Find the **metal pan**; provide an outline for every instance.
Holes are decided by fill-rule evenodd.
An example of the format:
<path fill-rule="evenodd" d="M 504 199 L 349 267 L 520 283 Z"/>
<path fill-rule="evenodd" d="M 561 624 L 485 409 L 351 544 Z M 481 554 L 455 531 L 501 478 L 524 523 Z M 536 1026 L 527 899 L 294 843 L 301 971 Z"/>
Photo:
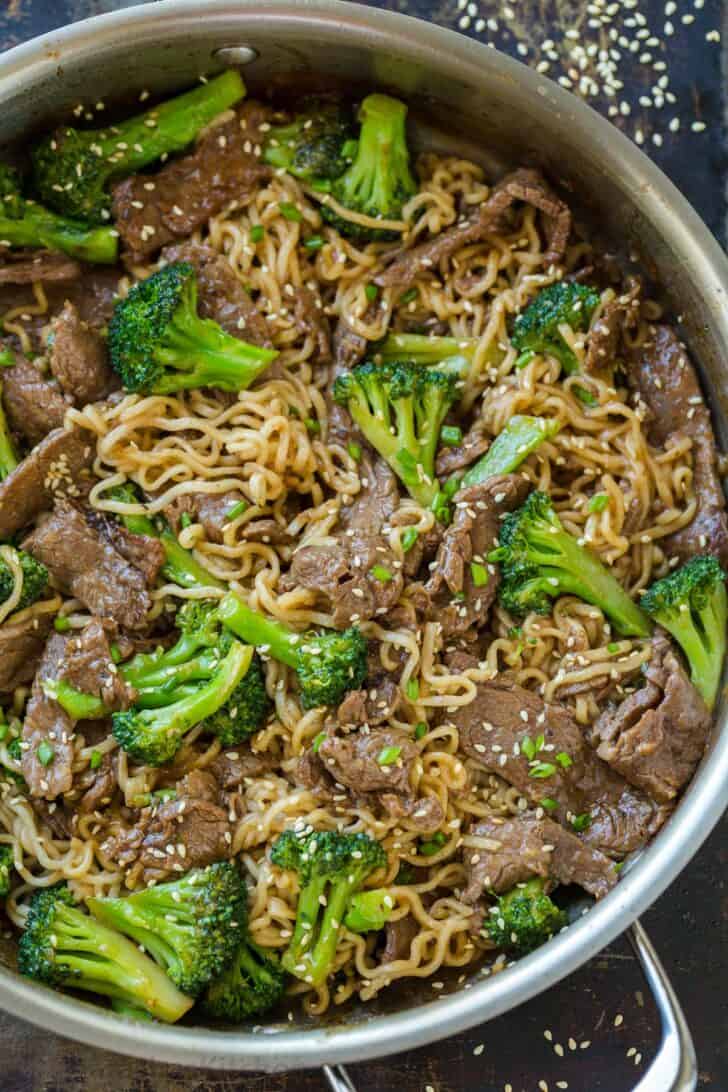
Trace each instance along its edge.
<path fill-rule="evenodd" d="M 728 343 L 728 261 L 699 218 L 668 180 L 637 148 L 594 112 L 544 77 L 500 54 L 453 33 L 407 17 L 333 0 L 267 0 L 263 3 L 219 0 L 162 0 L 154 5 L 128 9 L 57 31 L 8 52 L 0 60 L 0 143 L 20 137 L 82 100 L 133 98 L 140 90 L 171 91 L 188 84 L 194 77 L 231 63 L 243 64 L 253 90 L 283 76 L 315 74 L 391 89 L 406 97 L 416 113 L 428 117 L 432 141 L 499 164 L 538 163 L 581 202 L 610 237 L 649 257 L 649 267 L 676 312 L 685 316 L 684 334 L 700 366 L 723 447 L 728 436 L 728 368 L 723 347 Z M 302 1020 L 257 1030 L 226 1032 L 200 1027 L 166 1027 L 122 1021 L 102 1010 L 21 979 L 9 965 L 0 968 L 0 1006 L 53 1031 L 104 1048 L 151 1059 L 225 1069 L 277 1070 L 326 1064 L 329 1083 L 340 1092 L 353 1088 L 340 1064 L 412 1048 L 461 1031 L 511 1009 L 567 975 L 628 928 L 663 1017 L 663 1041 L 658 1057 L 638 1086 L 640 1092 L 684 1092 L 696 1086 L 696 1067 L 690 1038 L 675 999 L 641 926 L 632 924 L 688 863 L 728 803 L 728 721 L 721 705 L 709 752 L 671 821 L 628 871 L 615 891 L 551 943 L 494 978 L 474 977 L 469 987 L 432 1001 L 424 989 L 393 1002 L 380 1000 L 349 1011 L 334 1024 L 315 1025 Z"/>

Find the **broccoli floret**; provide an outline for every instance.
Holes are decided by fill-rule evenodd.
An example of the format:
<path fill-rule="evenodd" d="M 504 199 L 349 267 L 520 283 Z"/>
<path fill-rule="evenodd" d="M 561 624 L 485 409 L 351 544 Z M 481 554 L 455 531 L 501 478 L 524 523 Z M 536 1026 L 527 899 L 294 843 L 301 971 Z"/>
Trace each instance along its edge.
<path fill-rule="evenodd" d="M 238 1023 L 268 1010 L 278 1002 L 285 988 L 285 974 L 278 960 L 273 953 L 262 948 L 251 940 L 247 933 L 235 952 L 230 963 L 217 978 L 210 983 L 202 999 L 203 1010 L 212 1018 L 232 1023 Z"/>
<path fill-rule="evenodd" d="M 394 906 L 394 901 L 387 888 L 380 888 L 357 893 L 352 896 L 344 921 L 346 928 L 353 932 L 362 933 L 381 930 L 389 920 Z M 398 877 L 397 882 L 402 882 Z"/>
<path fill-rule="evenodd" d="M 259 657 L 256 655 L 252 658 L 250 666 L 228 701 L 206 720 L 204 727 L 220 739 L 223 747 L 235 746 L 243 741 L 260 728 L 268 718 L 272 705 L 266 690 L 264 671 Z"/>
<path fill-rule="evenodd" d="M 402 102 L 383 94 L 373 94 L 363 99 L 358 116 L 361 125 L 356 152 L 353 161 L 346 171 L 334 180 L 331 187 L 331 194 L 342 207 L 349 211 L 376 219 L 400 219 L 403 205 L 416 193 L 417 187 L 410 170 L 405 124 L 407 108 Z M 324 203 L 321 210 L 324 218 L 331 223 L 344 235 L 365 241 L 396 238 L 396 234 L 386 230 L 366 227 L 340 215 Z"/>
<path fill-rule="evenodd" d="M 534 490 L 522 507 L 506 516 L 501 528 L 498 547 L 488 555 L 489 560 L 500 562 L 502 580 L 499 592 L 500 603 L 512 614 L 521 616 L 531 611 L 549 613 L 551 600 L 565 594 L 573 595 L 599 607 L 621 635 L 645 637 L 651 633 L 650 621 L 601 562 L 564 529 L 546 494 Z"/>
<path fill-rule="evenodd" d="M 413 498 L 426 508 L 432 505 L 440 492 L 434 468 L 441 427 L 450 407 L 458 397 L 461 365 L 458 357 L 434 369 L 408 363 L 365 363 L 338 377 L 334 386 L 334 398 L 341 405 L 345 406 L 367 439 L 386 461 L 402 481 Z"/>
<path fill-rule="evenodd" d="M 387 865 L 386 853 L 380 844 L 363 833 L 317 832 L 299 834 L 291 829 L 282 833 L 271 849 L 271 862 L 280 868 L 295 871 L 298 875 L 300 890 L 295 927 L 290 943 L 282 959 L 283 968 L 298 978 L 314 985 L 323 983 L 333 967 L 341 924 L 344 920 L 352 897 L 361 887 L 371 873 Z"/>
<path fill-rule="evenodd" d="M 213 320 L 200 318 L 197 313 L 197 278 L 193 266 L 187 262 L 176 262 L 168 265 L 132 287 L 127 297 L 116 304 L 109 326 L 108 342 L 111 362 L 126 390 L 162 394 L 207 386 L 235 392 L 247 388 L 278 355 L 276 351 L 253 346 L 228 334 Z"/>
<path fill-rule="evenodd" d="M 486 921 L 484 932 L 500 949 L 516 954 L 526 954 L 543 944 L 568 923 L 567 916 L 544 891 L 543 880 L 533 879 L 512 889 L 500 897 L 497 904 Z"/>
<path fill-rule="evenodd" d="M 175 881 L 155 885 L 123 897 L 89 898 L 88 905 L 93 916 L 110 928 L 118 930 L 140 945 L 164 970 L 174 984 L 185 993 L 195 997 L 217 976 L 230 961 L 244 934 L 246 915 L 246 890 L 236 866 L 231 862 L 223 861 L 192 871 Z"/>
<path fill-rule="evenodd" d="M 0 897 L 4 898 L 9 894 L 11 886 L 11 878 L 14 871 L 14 853 L 12 845 L 5 844 L 0 847 Z"/>
<path fill-rule="evenodd" d="M 32 151 L 34 183 L 39 194 L 46 204 L 61 214 L 70 215 L 89 223 L 102 223 L 110 217 L 109 183 L 135 172 L 159 159 L 163 155 L 183 150 L 215 117 L 238 102 L 245 95 L 245 87 L 239 73 L 230 70 L 194 89 L 136 116 L 100 130 L 81 130 L 63 125 L 39 143 Z"/>
<path fill-rule="evenodd" d="M 19 601 L 15 609 L 20 610 L 30 606 L 43 596 L 47 588 L 49 576 L 47 568 L 24 550 L 16 550 L 17 559 L 20 565 L 23 577 L 22 589 Z M 0 603 L 4 603 L 9 598 L 13 591 L 15 582 L 11 569 L 0 556 Z"/>
<path fill-rule="evenodd" d="M 566 324 L 574 330 L 583 332 L 587 330 L 593 312 L 599 303 L 599 295 L 593 288 L 574 282 L 560 281 L 546 287 L 535 297 L 516 319 L 511 337 L 512 345 L 521 353 L 549 354 L 558 360 L 564 373 L 570 375 L 579 372 L 578 360 L 558 330 L 560 326 Z"/>
<path fill-rule="evenodd" d="M 63 216 L 37 203 L 22 196 L 19 178 L 13 169 L 0 164 L 0 237 L 4 244 L 14 247 L 46 248 L 63 252 L 77 259 L 94 263 L 114 263 L 118 254 L 118 237 L 111 227 L 90 227 L 81 221 Z"/>
<path fill-rule="evenodd" d="M 292 121 L 284 125 L 271 126 L 266 136 L 263 152 L 263 159 L 276 169 L 283 169 L 298 178 L 308 181 L 334 180 L 346 170 L 356 149 L 356 140 L 350 109 L 339 101 L 315 98 L 304 102 Z"/>
<path fill-rule="evenodd" d="M 461 485 L 465 487 L 481 483 L 491 476 L 509 474 L 516 470 L 523 460 L 534 451 L 546 439 L 550 439 L 558 433 L 561 425 L 557 421 L 525 415 L 516 415 L 510 419 L 483 457 L 476 462 L 462 477 Z"/>
<path fill-rule="evenodd" d="M 212 716 L 231 696 L 248 670 L 252 656 L 252 649 L 233 639 L 226 653 L 207 652 L 189 664 L 173 669 L 173 673 L 158 684 L 149 683 L 148 688 L 140 688 L 135 704 L 128 710 L 114 713 L 112 717 L 113 734 L 120 745 L 135 761 L 157 767 L 173 758 L 190 729 Z"/>
<path fill-rule="evenodd" d="M 367 674 L 367 642 L 358 628 L 353 627 L 341 632 L 336 631 L 297 633 L 278 621 L 267 617 L 250 608 L 234 594 L 230 593 L 221 600 L 217 609 L 221 621 L 241 639 L 258 648 L 265 648 L 270 656 L 294 669 L 297 674 L 303 707 L 307 709 L 325 705 L 337 705 L 348 691 L 360 687 Z"/>
<path fill-rule="evenodd" d="M 103 995 L 142 1009 L 158 1019 L 170 1023 L 179 1020 L 192 1006 L 193 1000 L 180 991 L 157 965 L 132 942 L 76 906 L 70 892 L 64 882 L 36 891 L 32 897 L 25 927 L 19 942 L 18 967 L 22 974 L 55 987 L 63 986 Z"/>
<path fill-rule="evenodd" d="M 728 608 L 725 584 L 726 575 L 715 557 L 708 555 L 693 557 L 680 568 L 653 584 L 642 598 L 641 605 L 648 614 L 674 637 L 687 657 L 692 681 L 710 709 L 714 706 L 721 680 L 726 647 L 726 629 L 728 622 Z"/>

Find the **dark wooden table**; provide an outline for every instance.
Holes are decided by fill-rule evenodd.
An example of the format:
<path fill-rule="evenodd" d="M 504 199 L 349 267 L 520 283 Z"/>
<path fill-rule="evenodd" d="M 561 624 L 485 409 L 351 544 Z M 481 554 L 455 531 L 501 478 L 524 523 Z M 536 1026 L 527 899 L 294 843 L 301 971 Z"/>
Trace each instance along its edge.
<path fill-rule="evenodd" d="M 603 113 L 640 142 L 692 202 L 721 242 L 726 242 L 725 189 L 728 173 L 723 116 L 721 45 L 715 36 L 724 16 L 720 0 L 642 0 L 640 7 L 594 0 L 393 0 L 383 5 L 425 18 L 497 45 L 533 65 L 549 64 L 548 74 L 572 82 Z M 383 1061 L 350 1067 L 360 1092 L 502 1092 L 509 1083 L 514 1092 L 567 1088 L 573 1092 L 626 1092 L 633 1088 L 655 1050 L 659 1032 L 656 1015 L 630 949 L 621 940 L 558 986 L 509 1015 L 453 1039 Z M 728 887 L 728 820 L 726 816 L 692 863 L 643 918 L 679 994 L 695 1039 L 700 1069 L 700 1087 L 728 1091 Z M 325 1084 L 317 1072 L 287 1076 L 233 1075 L 137 1062 L 75 1044 L 0 1014 L 0 1089 L 4 1092 L 256 1092 L 323 1092 Z M 0 47 L 4 48 L 73 20 L 129 5 L 125 0 L 0 0 Z"/>

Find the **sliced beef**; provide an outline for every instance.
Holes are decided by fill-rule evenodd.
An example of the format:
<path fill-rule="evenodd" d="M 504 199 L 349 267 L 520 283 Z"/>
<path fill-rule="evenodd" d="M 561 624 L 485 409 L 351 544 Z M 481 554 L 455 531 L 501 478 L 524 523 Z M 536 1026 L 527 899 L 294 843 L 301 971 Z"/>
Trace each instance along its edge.
<path fill-rule="evenodd" d="M 403 575 L 382 531 L 386 523 L 398 506 L 399 496 L 396 478 L 382 458 L 365 455 L 360 465 L 361 489 L 351 504 L 342 507 L 332 544 L 305 546 L 294 553 L 289 571 L 281 582 L 282 590 L 305 588 L 316 592 L 328 611 L 332 613 L 335 628 L 344 628 L 356 621 L 366 620 L 385 613 L 397 602 L 403 588 Z M 390 574 L 390 579 L 378 579 L 371 571 L 377 565 Z"/>
<path fill-rule="evenodd" d="M 672 801 L 690 780 L 704 752 L 711 725 L 711 715 L 701 696 L 692 684 L 666 636 L 659 632 L 653 640 L 653 653 L 645 669 L 645 685 L 616 706 L 605 710 L 594 724 L 592 742 L 597 744 L 597 754 L 632 784 L 643 790 L 660 803 Z"/>
<path fill-rule="evenodd" d="M 133 825 L 119 827 L 101 846 L 102 852 L 126 871 L 126 881 L 129 886 L 148 885 L 178 874 L 228 858 L 231 852 L 232 830 L 227 810 L 223 805 L 219 786 L 214 776 L 209 771 L 193 770 L 178 783 L 175 798 L 161 804 L 139 810 Z"/>
<path fill-rule="evenodd" d="M 218 782 L 223 790 L 230 792 L 239 789 L 247 783 L 265 775 L 278 767 L 278 761 L 275 757 L 265 752 L 254 752 L 249 744 L 241 744 L 233 750 L 221 752 L 207 768 Z"/>
<path fill-rule="evenodd" d="M 271 348 L 272 344 L 266 318 L 258 309 L 225 257 L 206 245 L 189 242 L 166 247 L 161 256 L 168 262 L 185 261 L 192 263 L 197 275 L 198 309 L 201 316 L 215 321 L 229 334 L 257 346 Z"/>
<path fill-rule="evenodd" d="M 606 367 L 613 366 L 622 347 L 624 333 L 633 329 L 639 320 L 641 284 L 634 278 L 627 291 L 615 297 L 605 304 L 598 320 L 591 328 L 587 339 L 584 369 L 590 373 L 597 373 Z"/>
<path fill-rule="evenodd" d="M 75 305 L 68 301 L 53 323 L 49 362 L 51 370 L 64 392 L 79 407 L 101 399 L 120 386 L 118 379 L 109 364 L 105 340 L 81 318 Z"/>
<path fill-rule="evenodd" d="M 77 497 L 85 491 L 91 478 L 90 469 L 95 454 L 96 446 L 94 438 L 84 430 L 59 428 L 48 434 L 5 480 L 0 483 L 0 539 L 7 539 L 29 525 L 38 514 L 53 507 L 56 498 Z"/>
<path fill-rule="evenodd" d="M 464 246 L 480 242 L 493 232 L 508 230 L 510 209 L 517 201 L 533 205 L 542 215 L 546 247 L 542 262 L 546 267 L 560 261 L 563 256 L 571 229 L 571 214 L 569 208 L 556 194 L 537 170 L 521 168 L 505 176 L 493 189 L 487 200 L 476 210 L 471 211 L 453 226 L 430 240 L 396 254 L 385 270 L 374 279 L 379 286 L 395 285 L 404 290 L 412 284 L 421 273 L 437 268 Z"/>
<path fill-rule="evenodd" d="M 135 534 L 119 523 L 111 516 L 95 510 L 86 509 L 85 516 L 90 525 L 128 562 L 141 573 L 148 588 L 152 589 L 156 584 L 166 560 L 165 548 L 159 540 L 144 534 Z M 153 645 L 158 646 L 160 640 L 156 637 Z"/>
<path fill-rule="evenodd" d="M 80 633 L 64 635 L 64 663 L 61 677 L 76 689 L 99 698 L 110 712 L 127 709 L 135 697 L 135 691 L 125 683 L 112 659 L 109 643 L 99 618 L 93 618 Z"/>
<path fill-rule="evenodd" d="M 3 402 L 8 421 L 13 431 L 19 434 L 33 447 L 53 430 L 62 426 L 66 412 L 73 403 L 70 398 L 66 397 L 55 382 L 47 380 L 33 363 L 16 354 L 16 363 L 11 367 L 3 369 L 2 376 Z"/>
<path fill-rule="evenodd" d="M 110 623 L 133 630 L 144 628 L 151 601 L 144 574 L 127 560 L 103 534 L 87 514 L 71 504 L 60 502 L 24 542 L 23 547 L 47 567 L 55 583 L 64 593 L 78 598 L 93 614 Z"/>
<path fill-rule="evenodd" d="M 595 754 L 584 742 L 580 729 L 563 706 L 545 703 L 535 692 L 526 690 L 503 676 L 478 686 L 474 700 L 448 716 L 458 731 L 460 750 L 485 768 L 515 787 L 528 802 L 537 807 L 545 796 L 557 802 L 552 816 L 568 828 L 576 816 L 589 815 L 589 827 L 581 836 L 584 842 L 609 856 L 621 857 L 645 844 L 667 817 L 667 810 L 656 806 L 645 794 L 630 785 Z M 528 753 L 531 748 L 542 735 L 543 747 L 529 760 Z"/>
<path fill-rule="evenodd" d="M 39 282 L 63 282 L 74 281 L 80 278 L 82 271 L 81 266 L 77 261 L 62 253 L 43 249 L 11 249 L 0 246 L 0 286 L 9 285 L 24 285 Z"/>
<path fill-rule="evenodd" d="M 108 806 L 113 800 L 117 787 L 117 780 L 111 753 L 105 753 L 100 766 L 96 770 L 87 769 L 79 779 L 74 782 L 73 788 L 81 794 L 78 802 L 74 807 L 82 814 L 87 814 L 95 811 L 99 811 Z"/>
<path fill-rule="evenodd" d="M 297 328 L 306 336 L 311 336 L 314 340 L 316 348 L 314 360 L 315 364 L 328 364 L 332 358 L 331 340 L 329 326 L 320 298 L 309 288 L 302 286 L 295 289 L 294 294 L 294 316 Z"/>
<path fill-rule="evenodd" d="M 369 345 L 367 339 L 355 332 L 342 316 L 337 321 L 333 336 L 334 378 L 340 374 L 353 368 L 363 361 Z"/>
<path fill-rule="evenodd" d="M 500 894 L 534 877 L 542 877 L 551 886 L 576 883 L 596 898 L 602 897 L 618 882 L 614 864 L 608 857 L 584 844 L 578 837 L 547 817 L 539 817 L 533 812 L 512 818 L 486 817 L 472 827 L 465 839 L 463 858 L 468 874 L 468 884 L 462 896 L 464 902 L 475 903 L 485 891 Z M 472 845 L 474 839 L 486 844 Z"/>
<path fill-rule="evenodd" d="M 717 468 L 717 449 L 709 412 L 705 404 L 696 373 L 685 349 L 670 326 L 656 326 L 650 340 L 635 351 L 628 377 L 631 385 L 650 412 L 648 439 L 657 446 L 664 447 L 670 437 L 687 436 L 692 439 L 693 485 L 698 504 L 694 519 L 685 527 L 660 541 L 668 556 L 676 556 L 685 561 L 696 554 L 710 552 L 718 556 L 723 565 L 728 565 L 728 523 L 726 519 L 725 499 Z"/>
<path fill-rule="evenodd" d="M 367 689 L 350 691 L 343 700 L 337 711 L 337 718 L 340 725 L 345 726 L 378 725 L 387 721 L 399 708 L 401 701 L 401 690 L 396 680 L 382 673 L 368 680 Z"/>
<path fill-rule="evenodd" d="M 290 533 L 285 526 L 270 518 L 262 518 L 249 521 L 241 526 L 238 532 L 239 537 L 245 541 L 282 546 L 292 546 L 295 542 L 295 536 Z"/>
<path fill-rule="evenodd" d="M 362 443 L 361 435 L 355 426 L 347 409 L 334 401 L 332 392 L 335 381 L 338 376 L 358 365 L 365 357 L 368 345 L 367 340 L 352 329 L 343 317 L 339 317 L 335 327 L 333 337 L 333 363 L 329 370 L 329 379 L 325 396 L 327 408 L 327 437 L 330 443 L 335 443 L 345 448 L 351 442 Z"/>
<path fill-rule="evenodd" d="M 171 161 L 154 175 L 134 175 L 118 183 L 113 190 L 112 213 L 128 259 L 133 262 L 141 262 L 167 244 L 186 237 L 234 201 L 242 204 L 249 200 L 263 181 L 270 177 L 270 170 L 254 152 L 252 133 L 242 129 L 237 116 L 229 122 L 213 127 L 199 141 L 189 154 Z M 251 104 L 245 104 L 249 117 Z"/>
<path fill-rule="evenodd" d="M 33 678 L 45 646 L 46 639 L 52 626 L 53 616 L 49 613 L 29 618 L 19 622 L 7 622 L 0 627 L 0 693 L 6 693 L 27 682 Z"/>
<path fill-rule="evenodd" d="M 243 499 L 242 494 L 234 490 L 223 493 L 186 493 L 175 498 L 164 509 L 165 518 L 169 521 L 176 533 L 180 531 L 182 515 L 188 515 L 193 522 L 199 522 L 202 526 L 208 541 L 220 544 L 223 540 L 223 533 L 228 520 L 228 512 Z"/>
<path fill-rule="evenodd" d="M 490 447 L 492 440 L 481 419 L 478 419 L 465 435 L 459 445 L 452 447 L 441 447 L 437 455 L 435 468 L 437 477 L 443 479 L 458 471 L 463 470 L 472 464 Z"/>
<path fill-rule="evenodd" d="M 413 914 L 407 914 L 395 921 L 388 921 L 385 926 L 385 943 L 379 958 L 379 964 L 385 964 L 409 958 L 412 942 L 421 930 L 417 921 Z"/>
<path fill-rule="evenodd" d="M 465 633 L 474 626 L 483 626 L 496 593 L 500 577 L 497 568 L 487 563 L 487 555 L 497 541 L 503 513 L 513 510 L 525 500 L 530 487 L 525 479 L 517 475 L 502 475 L 488 478 L 484 483 L 462 489 L 455 495 L 455 508 L 452 523 L 444 532 L 432 573 L 425 587 L 429 600 L 427 611 L 429 619 L 440 623 L 445 638 Z M 485 569 L 488 582 L 479 585 L 473 577 L 472 562 Z"/>

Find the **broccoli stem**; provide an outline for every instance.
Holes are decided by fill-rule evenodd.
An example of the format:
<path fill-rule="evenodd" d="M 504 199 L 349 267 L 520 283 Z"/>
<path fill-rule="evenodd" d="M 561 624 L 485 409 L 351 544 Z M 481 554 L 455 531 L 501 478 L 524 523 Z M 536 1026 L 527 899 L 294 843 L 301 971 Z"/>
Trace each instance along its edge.
<path fill-rule="evenodd" d="M 377 210 L 381 216 L 400 215 L 397 206 L 397 192 L 400 187 L 409 195 L 416 188 L 409 169 L 406 129 L 407 107 L 401 102 L 383 94 L 371 94 L 365 99 L 360 112 L 362 121 L 356 154 L 352 164 L 339 181 L 346 198 L 347 207 Z"/>
<path fill-rule="evenodd" d="M 104 702 L 96 696 L 80 691 L 64 680 L 45 679 L 42 683 L 42 688 L 45 695 L 56 701 L 75 720 L 100 719 L 108 714 L 108 710 Z"/>
<path fill-rule="evenodd" d="M 263 615 L 253 610 L 233 593 L 229 593 L 220 601 L 217 611 L 219 617 L 226 627 L 246 642 L 262 650 L 267 649 L 273 658 L 295 669 L 299 663 L 299 648 L 302 635 L 292 631 L 281 622 Z"/>
<path fill-rule="evenodd" d="M 0 238 L 14 247 L 42 247 L 63 252 L 79 260 L 99 264 L 114 264 L 118 255 L 118 237 L 112 228 L 102 227 L 92 228 L 79 221 L 66 218 L 29 201 L 21 201 L 22 218 L 13 218 L 2 214 L 2 205 L 0 201 Z"/>
<path fill-rule="evenodd" d="M 180 308 L 168 326 L 165 335 L 165 344 L 156 350 L 157 359 L 168 369 L 154 383 L 154 392 L 162 394 L 208 386 L 234 392 L 247 388 L 278 355 L 276 351 L 251 345 L 227 334 L 211 319 L 200 319 L 192 309 Z"/>
<path fill-rule="evenodd" d="M 155 725 L 172 724 L 182 734 L 204 720 L 213 711 L 226 701 L 248 669 L 253 656 L 253 648 L 234 641 L 225 658 L 220 664 L 220 668 L 210 680 L 202 686 L 196 687 L 191 695 L 164 707 L 154 718 Z"/>
<path fill-rule="evenodd" d="M 162 571 L 168 579 L 181 587 L 194 588 L 210 586 L 221 588 L 226 587 L 225 583 L 216 577 L 197 561 L 189 550 L 181 546 L 174 534 L 167 527 L 159 531 L 152 519 L 145 515 L 119 513 L 120 518 L 127 529 L 132 533 L 159 539 L 164 549 L 167 560 Z"/>
<path fill-rule="evenodd" d="M 492 476 L 513 473 L 526 457 L 536 450 L 543 440 L 551 438 L 556 435 L 560 428 L 559 422 L 531 416 L 515 415 L 505 426 L 483 457 L 474 464 L 463 476 L 460 485 L 464 487 L 480 484 Z"/>
<path fill-rule="evenodd" d="M 397 333 L 388 335 L 377 347 L 374 355 L 385 363 L 404 361 L 425 365 L 437 365 L 451 357 L 465 357 L 471 361 L 478 341 L 473 338 L 460 339 L 453 337 L 432 337 L 425 335 L 406 333 Z"/>
<path fill-rule="evenodd" d="M 18 466 L 19 462 L 11 436 L 9 428 L 1 400 L 2 396 L 2 384 L 0 381 L 0 481 L 4 480 L 14 469 Z"/>

